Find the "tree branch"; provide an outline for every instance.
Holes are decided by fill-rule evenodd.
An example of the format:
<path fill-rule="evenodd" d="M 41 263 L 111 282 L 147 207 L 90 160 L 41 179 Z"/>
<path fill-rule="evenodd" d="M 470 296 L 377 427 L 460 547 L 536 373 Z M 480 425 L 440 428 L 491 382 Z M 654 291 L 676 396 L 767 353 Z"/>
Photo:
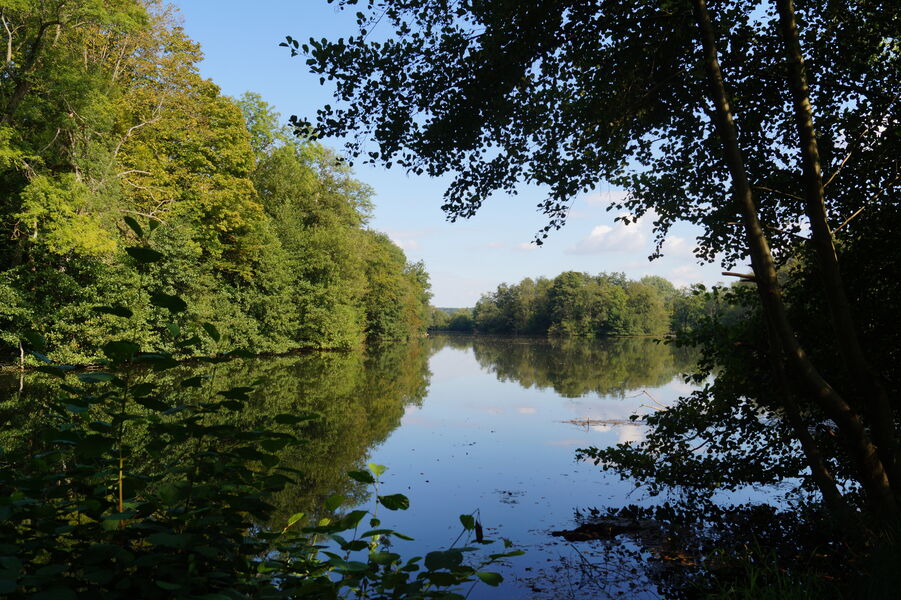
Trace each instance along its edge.
<path fill-rule="evenodd" d="M 786 192 L 778 190 L 763 186 L 753 186 L 753 190 L 765 191 L 777 194 L 786 197 L 798 200 L 803 201 L 802 197 Z"/>
<path fill-rule="evenodd" d="M 13 61 L 13 33 L 9 26 L 4 14 L 0 13 L 0 21 L 1 19 L 5 30 L 7 34 L 7 42 L 6 63 L 7 65 Z"/>
<path fill-rule="evenodd" d="M 746 274 L 726 271 L 721 273 L 724 276 L 735 277 L 740 279 L 744 281 L 753 282 L 757 281 L 756 277 L 752 274 Z"/>
<path fill-rule="evenodd" d="M 826 188 L 836 177 L 847 163 L 853 154 L 859 147 L 860 143 L 863 138 L 873 127 L 875 123 L 870 123 L 857 137 L 852 144 L 849 145 L 849 150 L 839 165 L 823 184 L 823 188 Z M 885 115 L 897 99 L 899 97 L 896 95 L 888 102 L 881 116 L 885 117 Z"/>
<path fill-rule="evenodd" d="M 897 177 L 881 189 L 871 198 L 833 230 L 834 233 L 840 230 L 860 214 L 866 208 L 868 204 L 875 202 L 881 196 L 885 193 L 887 189 L 896 183 L 901 177 L 901 176 Z"/>

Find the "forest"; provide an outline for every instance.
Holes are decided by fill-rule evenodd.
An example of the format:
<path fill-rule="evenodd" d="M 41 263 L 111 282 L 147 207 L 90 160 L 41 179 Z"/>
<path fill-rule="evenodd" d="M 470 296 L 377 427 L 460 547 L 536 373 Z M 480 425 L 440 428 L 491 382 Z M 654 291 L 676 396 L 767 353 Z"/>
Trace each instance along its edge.
<path fill-rule="evenodd" d="M 722 295 L 699 284 L 679 289 L 663 277 L 646 276 L 637 281 L 629 280 L 624 273 L 603 273 L 596 275 L 569 271 L 552 278 L 526 278 L 517 284 L 502 284 L 493 292 L 483 295 L 472 309 L 462 309 L 452 312 L 432 308 L 429 330 L 471 332 L 582 337 L 645 335 L 660 336 L 672 333 L 689 333 L 698 329 L 706 322 L 714 319 L 723 323 L 736 323 L 744 313 L 741 307 L 725 302 Z"/>
<path fill-rule="evenodd" d="M 460 476 L 444 490 L 466 490 L 479 469 L 459 467 L 481 450 L 469 434 L 497 415 L 486 436 L 507 462 L 494 474 L 544 468 L 554 449 L 565 448 L 567 464 L 589 468 L 590 499 L 564 497 L 607 553 L 599 564 L 576 560 L 576 569 L 603 578 L 610 556 L 626 555 L 626 583 L 608 595 L 681 598 L 895 598 L 901 583 L 901 319 L 901 248 L 896 235 L 901 225 L 901 21 L 892 3 L 866 0 L 540 0 L 536 1 L 326 0 L 356 20 L 346 35 L 277 41 L 335 96 L 309 117 L 282 118 L 260 94 L 231 98 L 199 73 L 200 50 L 162 0 L 0 0 L 6 59 L 0 79 L 0 363 L 22 366 L 2 383 L 0 453 L 0 595 L 16 598 L 387 598 L 461 600 L 478 584 L 497 588 L 521 551 L 482 515 L 484 506 L 530 509 L 512 490 L 482 490 L 478 506 L 456 507 L 453 491 L 432 497 L 433 505 L 463 514 L 427 515 L 449 538 L 411 557 L 398 548 L 411 537 L 392 527 L 412 499 L 389 488 L 402 477 L 365 458 L 407 425 L 416 430 L 399 461 L 444 444 L 451 450 L 418 473 L 422 477 Z M 472 218 L 491 197 L 540 188 L 538 245 L 547 244 L 572 215 L 574 199 L 610 186 L 624 191 L 611 207 L 625 224 L 652 216 L 656 258 L 677 222 L 697 228 L 696 259 L 721 265 L 732 286 L 678 289 L 662 278 L 571 271 L 501 286 L 453 315 L 430 306 L 429 275 L 385 235 L 370 228 L 373 191 L 353 176 L 352 160 L 446 182 L 442 207 L 450 221 Z M 586 397 L 624 409 L 627 389 L 644 410 L 597 423 L 578 412 L 549 423 L 549 405 L 581 412 Z M 530 441 L 540 427 L 557 429 L 527 462 L 499 440 Z M 465 336 L 420 340 L 427 328 L 540 336 Z M 641 435 L 603 436 L 624 423 Z M 297 349 L 346 349 L 275 358 Z M 632 490 L 613 497 L 608 476 Z M 547 537 L 553 534 L 539 519 L 525 525 Z M 623 526 L 655 535 L 618 537 Z M 514 381 L 535 401 L 519 403 Z M 329 149 L 326 138 L 341 140 L 344 152 Z M 670 393 L 660 402 L 643 387 Z M 510 400 L 507 414 L 489 402 Z M 446 412 L 427 419 L 430 403 Z M 487 372 L 491 387 L 475 387 Z"/>
<path fill-rule="evenodd" d="M 368 228 L 372 190 L 357 180 L 334 152 L 287 129 L 282 118 L 257 93 L 231 99 L 197 72 L 202 50 L 180 29 L 174 9 L 158 2 L 80 0 L 76 2 L 24 2 L 3 4 L 2 14 L 7 33 L 7 55 L 0 88 L 0 360 L 9 363 L 25 358 L 21 341 L 31 331 L 45 336 L 54 360 L 85 364 L 98 356 L 99 347 L 127 331 L 135 340 L 187 356 L 211 350 L 207 337 L 176 349 L 174 329 L 202 335 L 201 323 L 212 323 L 222 335 L 216 349 L 279 353 L 299 348 L 349 348 L 368 338 L 403 339 L 423 333 L 428 313 L 429 283 L 423 264 L 410 262 L 386 236 Z M 188 307 L 172 320 L 164 310 L 165 297 L 183 297 Z M 156 259 L 137 270 L 136 256 Z"/>

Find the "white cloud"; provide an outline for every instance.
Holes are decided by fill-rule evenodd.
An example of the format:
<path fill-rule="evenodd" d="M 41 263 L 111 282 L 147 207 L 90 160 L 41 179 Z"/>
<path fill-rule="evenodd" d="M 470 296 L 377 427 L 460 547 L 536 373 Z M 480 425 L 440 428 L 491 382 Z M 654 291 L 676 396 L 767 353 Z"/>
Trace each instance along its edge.
<path fill-rule="evenodd" d="M 398 239 L 391 237 L 392 241 L 403 250 L 419 250 L 421 246 L 418 240 L 412 239 Z"/>
<path fill-rule="evenodd" d="M 693 264 L 686 264 L 676 267 L 670 271 L 668 279 L 677 287 L 684 287 L 703 280 L 703 275 L 698 267 Z"/>
<path fill-rule="evenodd" d="M 650 237 L 650 231 L 653 218 L 649 213 L 636 222 L 627 225 L 621 221 L 615 222 L 612 226 L 603 224 L 595 226 L 589 234 L 564 252 L 571 254 L 590 254 L 606 252 L 634 252 L 644 249 Z M 618 216 L 628 216 L 628 213 L 622 213 Z"/>
<path fill-rule="evenodd" d="M 533 414 L 537 413 L 537 409 L 533 407 L 521 407 L 516 410 L 520 414 Z"/>
<path fill-rule="evenodd" d="M 422 228 L 420 229 L 389 229 L 384 232 L 397 246 L 406 251 L 410 250 L 417 251 L 422 249 L 422 245 L 420 239 L 427 237 L 435 231 L 435 228 Z"/>
<path fill-rule="evenodd" d="M 516 249 L 521 252 L 530 252 L 538 249 L 538 246 L 532 242 L 522 242 L 516 245 Z"/>
<path fill-rule="evenodd" d="M 620 429 L 618 439 L 618 443 L 635 442 L 642 442 L 645 438 L 645 433 L 644 428 L 632 425 L 623 425 Z"/>
<path fill-rule="evenodd" d="M 615 221 L 611 224 L 602 224 L 595 226 L 587 236 L 582 238 L 573 246 L 564 250 L 568 254 L 595 254 L 609 252 L 638 253 L 649 255 L 653 250 L 654 245 L 653 232 L 653 224 L 659 215 L 651 209 L 636 221 L 628 212 L 620 212 L 615 216 L 628 218 L 629 222 Z M 671 234 L 665 240 L 662 247 L 663 256 L 685 259 L 693 258 L 694 245 L 690 239 Z M 636 261 L 636 265 L 645 265 L 646 261 Z"/>
<path fill-rule="evenodd" d="M 491 241 L 493 242 L 488 242 L 477 247 L 480 248 L 493 249 L 503 248 L 507 245 L 505 242 L 497 241 Z"/>
<path fill-rule="evenodd" d="M 685 238 L 677 236 L 671 235 L 666 238 L 663 245 L 662 251 L 665 256 L 684 257 L 688 258 L 693 257 L 694 245 Z"/>

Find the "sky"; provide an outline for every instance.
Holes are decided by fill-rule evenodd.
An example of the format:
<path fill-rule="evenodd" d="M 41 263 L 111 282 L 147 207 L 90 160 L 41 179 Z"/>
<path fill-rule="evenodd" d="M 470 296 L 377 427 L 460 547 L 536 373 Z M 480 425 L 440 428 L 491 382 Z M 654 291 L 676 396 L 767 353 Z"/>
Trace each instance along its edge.
<path fill-rule="evenodd" d="M 471 307 L 483 293 L 493 291 L 501 283 L 515 283 L 526 277 L 553 277 L 563 271 L 624 272 L 633 280 L 648 275 L 661 275 L 680 287 L 697 282 L 709 285 L 723 280 L 718 265 L 700 265 L 692 254 L 697 230 L 686 224 L 676 224 L 664 245 L 664 257 L 651 262 L 647 257 L 653 252 L 652 213 L 629 226 L 613 221 L 618 213 L 606 211 L 611 201 L 624 193 L 607 185 L 575 199 L 565 228 L 552 233 L 541 248 L 530 243 L 547 220 L 535 207 L 544 196 L 541 189 L 524 187 L 517 196 L 497 195 L 488 200 L 474 218 L 449 223 L 440 208 L 448 179 L 408 176 L 403 170 L 360 165 L 355 168 L 356 177 L 374 188 L 375 211 L 369 227 L 384 232 L 403 249 L 410 260 L 423 260 L 432 280 L 433 305 L 444 307 Z M 354 33 L 354 17 L 324 0 L 258 0 L 253 3 L 235 0 L 176 0 L 186 33 L 201 45 L 205 57 L 199 67 L 202 75 L 215 81 L 225 94 L 236 97 L 247 91 L 257 92 L 287 119 L 291 115 L 313 117 L 317 108 L 332 101 L 331 90 L 307 71 L 303 56 L 291 58 L 286 48 L 277 46 L 288 34 L 296 39 L 348 37 Z M 324 140 L 325 144 L 341 151 L 340 140 Z"/>

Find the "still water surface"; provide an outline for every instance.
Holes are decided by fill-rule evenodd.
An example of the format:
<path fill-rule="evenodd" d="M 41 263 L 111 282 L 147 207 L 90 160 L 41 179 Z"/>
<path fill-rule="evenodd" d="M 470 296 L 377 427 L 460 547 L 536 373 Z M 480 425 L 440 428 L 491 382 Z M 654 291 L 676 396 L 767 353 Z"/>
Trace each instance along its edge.
<path fill-rule="evenodd" d="M 398 542 L 394 549 L 407 557 L 449 547 L 462 532 L 458 515 L 477 511 L 488 538 L 509 541 L 527 553 L 497 568 L 507 580 L 497 589 L 479 583 L 469 598 L 600 598 L 638 584 L 626 597 L 653 597 L 654 587 L 642 577 L 642 564 L 604 564 L 605 541 L 567 543 L 549 532 L 577 527 L 577 511 L 653 502 L 631 483 L 575 459 L 575 449 L 641 439 L 645 431 L 628 418 L 667 405 L 692 389 L 679 375 L 692 367 L 693 353 L 645 339 L 570 340 L 436 336 L 429 339 L 350 353 L 314 353 L 287 357 L 249 360 L 209 367 L 219 390 L 261 381 L 249 409 L 234 417 L 251 427 L 266 414 L 314 412 L 322 416 L 301 433 L 310 442 L 281 454 L 282 463 L 305 474 L 271 501 L 278 507 L 272 525 L 280 528 L 293 513 L 304 512 L 314 521 L 326 498 L 339 493 L 347 498 L 346 506 L 374 507 L 368 488 L 347 478 L 346 471 L 364 469 L 368 461 L 388 466 L 380 493 L 403 493 L 411 499 L 410 511 L 378 511 L 384 525 L 416 538 L 411 542 Z M 22 384 L 24 396 L 53 394 L 53 383 L 37 375 L 22 382 L 6 378 L 0 384 L 11 397 Z M 27 431 L 29 416 L 20 410 L 4 418 L 13 431 Z M 191 367 L 162 374 L 161 387 L 195 374 Z M 489 552 L 504 551 L 500 541 Z M 617 539 L 614 544 L 629 544 L 628 539 Z"/>
<path fill-rule="evenodd" d="M 418 554 L 450 545 L 461 531 L 457 515 L 478 510 L 489 537 L 508 539 L 527 553 L 500 570 L 507 581 L 497 590 L 480 584 L 470 598 L 593 598 L 628 589 L 628 582 L 637 582 L 649 597 L 654 587 L 639 575 L 621 571 L 635 565 L 605 565 L 614 571 L 604 573 L 603 542 L 569 543 L 549 532 L 577 527 L 576 512 L 648 501 L 631 483 L 574 459 L 576 448 L 609 445 L 643 438 L 643 427 L 629 422 L 629 416 L 666 405 L 692 389 L 679 375 L 691 368 L 691 354 L 647 339 L 575 340 L 558 341 L 444 336 L 429 340 L 429 386 L 423 398 L 406 406 L 398 427 L 369 450 L 368 459 L 391 468 L 383 477 L 386 491 L 404 492 L 412 499 L 411 509 L 404 514 L 381 516 L 417 541 L 406 544 L 406 551 Z M 641 597 L 633 590 L 627 597 Z"/>

